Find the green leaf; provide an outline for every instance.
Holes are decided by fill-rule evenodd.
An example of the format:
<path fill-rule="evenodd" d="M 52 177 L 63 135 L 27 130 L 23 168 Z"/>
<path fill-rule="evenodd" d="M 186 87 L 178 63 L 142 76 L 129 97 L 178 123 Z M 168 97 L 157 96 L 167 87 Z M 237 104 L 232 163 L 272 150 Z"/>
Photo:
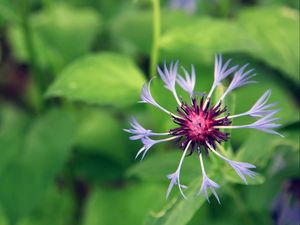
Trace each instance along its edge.
<path fill-rule="evenodd" d="M 45 196 L 34 211 L 27 217 L 26 217 L 19 222 L 18 225 L 36 225 L 34 224 L 43 225 L 54 225 L 52 224 L 58 225 L 71 224 L 73 220 L 73 215 L 75 207 L 75 203 L 72 197 L 72 193 L 68 190 L 64 189 L 62 190 L 57 187 L 52 187 L 46 192 Z M 48 219 L 51 218 L 51 220 Z"/>
<path fill-rule="evenodd" d="M 7 0 L 1 0 L 0 3 L 0 27 L 7 22 L 17 22 L 19 18 L 18 19 L 17 11 L 18 9 L 15 3 L 15 2 Z"/>
<path fill-rule="evenodd" d="M 103 155 L 117 161 L 121 163 L 125 163 L 129 161 L 129 155 L 127 135 L 125 133 L 121 124 L 117 119 L 112 113 L 100 109 L 94 108 L 88 108 L 79 112 L 78 120 L 79 124 L 78 131 L 76 137 L 75 143 L 79 150 L 88 153 L 93 153 Z"/>
<path fill-rule="evenodd" d="M 83 8 L 79 9 L 63 4 L 54 4 L 54 5 L 36 13 L 31 15 L 29 23 L 32 30 L 32 35 L 35 52 L 38 63 L 42 67 L 49 67 L 49 63 L 56 69 L 61 67 L 68 62 L 78 57 L 87 53 L 90 49 L 100 29 L 100 18 L 97 12 L 90 8 Z M 13 26 L 9 31 L 9 39 L 16 57 L 21 61 L 28 62 L 29 59 L 26 45 L 23 34 L 19 26 Z"/>
<path fill-rule="evenodd" d="M 297 147 L 299 143 L 299 139 L 300 125 L 300 121 L 298 120 L 297 120 L 280 129 L 280 133 L 281 132 L 283 133 L 286 140 L 293 146 L 295 146 L 294 149 L 297 149 Z"/>
<path fill-rule="evenodd" d="M 113 19 L 110 27 L 113 38 L 115 45 L 120 46 L 124 50 L 128 50 L 141 52 L 145 54 L 150 54 L 152 42 L 152 17 L 153 13 L 152 10 L 147 9 L 133 8 L 129 9 L 129 8 L 124 7 L 124 10 L 116 16 Z M 162 33 L 166 32 L 168 29 L 182 25 L 184 26 L 195 19 L 194 17 L 183 12 L 168 10 L 162 10 L 161 17 L 161 25 Z"/>
<path fill-rule="evenodd" d="M 271 66 L 281 71 L 292 79 L 297 83 L 299 83 L 299 13 L 297 10 L 285 7 L 275 7 L 262 7 L 250 8 L 243 11 L 242 12 L 237 19 L 237 21 L 245 34 L 247 34 L 254 42 L 247 43 L 249 52 L 255 57 L 264 61 Z"/>
<path fill-rule="evenodd" d="M 118 181 L 123 178 L 124 168 L 121 162 L 117 162 L 108 157 L 101 156 L 95 153 L 86 153 L 77 151 L 79 152 L 74 153 L 72 158 L 73 168 L 73 172 L 78 179 L 85 181 L 91 184 L 101 184 L 109 182 L 114 182 Z"/>
<path fill-rule="evenodd" d="M 16 141 L 20 141 L 22 144 L 18 150 L 18 155 L 4 168 L 0 174 L 1 183 L 0 188 L 0 203 L 12 224 L 32 210 L 41 199 L 47 189 L 52 183 L 54 178 L 61 169 L 67 157 L 71 147 L 74 128 L 73 120 L 69 116 L 69 114 L 54 110 L 38 119 L 34 121 L 23 136 L 16 137 Z M 0 142 L 0 148 L 4 149 L 11 146 L 6 146 L 4 142 Z"/>
<path fill-rule="evenodd" d="M 102 53 L 100 54 L 90 55 L 77 60 L 73 63 L 64 69 L 60 75 L 56 80 L 49 88 L 46 94 L 47 97 L 63 97 L 73 101 L 82 101 L 88 103 L 106 105 L 112 105 L 116 107 L 122 107 L 130 105 L 137 102 L 140 91 L 142 86 L 143 80 L 142 74 L 131 59 L 123 55 L 112 53 Z"/>
<path fill-rule="evenodd" d="M 243 161 L 250 162 L 255 165 L 259 167 L 265 167 L 267 163 L 270 159 L 272 157 L 273 153 L 276 149 L 276 147 L 280 146 L 284 146 L 286 145 L 291 146 L 291 145 L 287 139 L 277 136 L 264 133 L 255 133 L 250 136 L 245 142 L 242 146 L 237 155 L 237 161 Z M 297 148 L 297 146 L 294 147 Z"/>
<path fill-rule="evenodd" d="M 28 116 L 19 109 L 13 107 L 9 105 L 3 105 L 0 114 L 0 144 L 1 148 L 0 167 L 0 174 L 4 170 L 8 164 L 16 158 L 19 152 L 19 149 L 23 141 L 20 137 L 26 132 L 26 128 L 30 120 L 29 120 Z"/>
<path fill-rule="evenodd" d="M 144 183 L 142 184 L 128 184 L 121 189 L 117 189 L 109 188 L 110 189 L 98 188 L 94 189 L 88 200 L 84 214 L 83 225 L 99 225 L 97 224 L 114 225 L 143 224 L 144 218 L 150 210 L 156 209 L 165 201 L 164 196 L 164 189 L 160 186 L 149 183 Z"/>
<path fill-rule="evenodd" d="M 286 183 L 292 183 L 294 178 L 299 177 L 299 140 L 297 146 L 297 151 L 290 146 L 277 146 L 269 161 L 268 166 L 266 170 L 266 181 L 263 185 L 247 189 L 247 192 L 245 192 L 245 203 L 248 210 L 260 212 L 269 208 L 270 206 L 270 202 L 274 202 L 278 197 L 280 193 L 286 193 Z M 259 199 L 260 204 L 256 204 Z M 299 138 L 299 132 L 298 135 Z"/>
<path fill-rule="evenodd" d="M 54 48 L 63 54 L 64 58 L 67 62 L 73 59 L 86 53 L 90 50 L 92 44 L 99 30 L 100 26 L 100 18 L 98 13 L 94 9 L 90 8 L 74 8 L 64 4 L 56 4 L 51 7 L 45 11 L 39 12 L 32 17 L 33 26 L 40 35 L 43 40 L 50 46 Z"/>
<path fill-rule="evenodd" d="M 74 199 L 73 199 L 70 191 L 54 186 L 52 186 L 45 194 L 43 201 L 39 202 L 36 208 L 27 216 L 21 219 L 17 224 L 18 225 L 54 225 L 52 224 L 59 225 L 70 224 L 73 218 L 72 218 L 74 211 Z M 1 209 L 0 212 L 0 225 L 9 225 L 9 221 Z M 51 218 L 51 220 L 48 219 Z"/>
<path fill-rule="evenodd" d="M 50 65 L 55 65 L 55 67 L 61 67 L 63 64 L 63 56 L 53 48 L 45 43 L 38 33 L 34 31 L 32 33 L 32 41 L 34 46 L 37 63 L 40 67 L 47 67 Z M 8 31 L 8 36 L 11 48 L 15 57 L 20 61 L 25 63 L 29 63 L 29 56 L 26 43 L 25 40 L 22 30 L 19 26 L 11 26 Z"/>
<path fill-rule="evenodd" d="M 152 40 L 152 31 L 151 27 L 152 21 L 152 12 L 148 10 L 143 10 L 139 11 L 135 10 L 125 10 L 113 18 L 111 24 L 110 29 L 115 41 L 115 45 L 119 46 L 124 49 L 132 49 L 135 51 L 140 50 L 141 52 L 148 53 L 150 52 Z"/>
<path fill-rule="evenodd" d="M 134 176 L 147 181 L 167 181 L 167 175 L 175 171 L 178 166 L 182 153 L 179 149 L 176 149 L 172 152 L 160 153 L 149 157 L 150 151 L 143 161 L 138 162 L 127 171 L 127 176 Z M 186 158 L 183 164 L 182 170 L 181 174 L 183 183 L 190 180 L 195 178 L 201 173 L 199 161 L 195 155 Z"/>
<path fill-rule="evenodd" d="M 278 69 L 299 84 L 299 72 L 298 68 L 299 56 L 298 52 L 299 48 L 298 21 L 299 11 L 284 7 L 273 7 L 261 8 L 250 8 L 243 11 L 238 17 L 231 20 L 217 19 L 209 17 L 195 17 L 193 21 L 175 26 L 170 26 L 162 34 L 160 46 L 162 53 L 161 58 L 173 59 L 178 58 L 193 62 L 211 63 L 213 59 L 213 55 L 219 52 L 226 53 L 241 52 L 249 54 L 256 58 L 265 62 L 272 67 Z"/>
<path fill-rule="evenodd" d="M 246 51 L 248 47 L 253 41 L 246 34 L 242 33 L 236 23 L 229 21 L 219 19 L 215 19 L 207 17 L 198 17 L 191 23 L 176 27 L 167 31 L 166 33 L 162 35 L 160 46 L 161 46 L 163 56 L 174 56 L 172 57 L 179 56 L 191 62 L 197 62 L 199 61 L 207 63 L 211 63 L 213 59 L 213 54 L 220 52 L 224 53 L 231 52 L 239 52 Z"/>

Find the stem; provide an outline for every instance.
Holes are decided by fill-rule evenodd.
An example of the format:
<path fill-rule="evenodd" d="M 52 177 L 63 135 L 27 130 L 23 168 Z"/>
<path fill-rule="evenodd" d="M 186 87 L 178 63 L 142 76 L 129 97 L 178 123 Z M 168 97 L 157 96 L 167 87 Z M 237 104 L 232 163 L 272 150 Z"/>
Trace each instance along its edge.
<path fill-rule="evenodd" d="M 159 143 L 173 140 L 177 138 L 178 138 L 178 136 L 174 136 L 172 137 L 166 138 L 164 139 L 156 140 L 158 144 Z"/>
<path fill-rule="evenodd" d="M 155 73 L 156 69 L 156 66 L 158 62 L 159 45 L 160 41 L 160 34 L 161 30 L 160 21 L 160 1 L 158 0 L 152 0 L 153 12 L 153 37 L 151 54 L 150 63 L 150 77 L 153 77 Z"/>
<path fill-rule="evenodd" d="M 174 87 L 174 89 L 173 94 L 177 103 L 179 106 L 180 108 L 181 104 L 181 103 L 179 99 L 176 91 Z"/>
<path fill-rule="evenodd" d="M 191 140 L 186 147 L 184 151 L 180 160 L 180 161 L 179 165 L 177 169 L 178 173 L 178 182 L 177 182 L 179 190 L 182 195 L 186 200 L 187 198 L 183 192 L 181 188 L 180 181 L 180 173 L 182 165 L 184 159 L 188 149 L 191 143 Z"/>
<path fill-rule="evenodd" d="M 201 168 L 203 176 L 207 175 L 206 174 L 203 161 L 202 157 L 202 153 L 200 153 L 199 156 Z"/>
<path fill-rule="evenodd" d="M 235 114 L 237 115 L 228 116 L 228 119 L 231 119 L 243 116 L 247 116 L 248 114 L 248 112 L 244 112 L 246 113 Z"/>
<path fill-rule="evenodd" d="M 216 155 L 225 161 L 228 162 L 228 159 L 227 158 L 216 151 L 209 145 L 210 150 Z"/>
<path fill-rule="evenodd" d="M 229 129 L 244 128 L 250 128 L 249 125 L 242 125 L 238 126 L 214 126 L 214 128 L 223 129 Z"/>
<path fill-rule="evenodd" d="M 36 56 L 32 37 L 32 31 L 29 24 L 29 6 L 27 2 L 28 1 L 19 0 L 20 10 L 21 26 L 23 33 L 26 46 L 29 60 L 29 64 L 31 69 L 34 81 L 34 88 L 38 98 L 38 105 L 35 107 L 38 112 L 42 107 L 42 98 L 43 80 L 41 75 L 42 75 L 39 71 L 37 64 Z"/>
<path fill-rule="evenodd" d="M 209 99 L 210 99 L 212 94 L 216 87 L 214 84 L 213 85 L 210 90 L 207 96 L 206 97 L 203 107 L 203 109 L 205 109 Z"/>
<path fill-rule="evenodd" d="M 235 114 L 237 115 L 227 116 L 227 118 L 230 119 L 237 118 L 238 117 L 245 116 L 249 115 L 248 112 L 244 112 L 246 113 Z M 225 118 L 226 116 L 222 116 L 224 117 L 217 118 L 216 120 L 220 120 Z"/>

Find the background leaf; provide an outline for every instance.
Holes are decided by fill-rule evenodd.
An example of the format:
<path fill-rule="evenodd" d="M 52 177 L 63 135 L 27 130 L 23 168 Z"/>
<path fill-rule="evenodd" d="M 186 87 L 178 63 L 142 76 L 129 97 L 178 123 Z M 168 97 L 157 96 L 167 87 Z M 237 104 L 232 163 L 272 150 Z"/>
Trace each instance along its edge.
<path fill-rule="evenodd" d="M 47 97 L 64 97 L 70 100 L 82 101 L 87 103 L 91 103 L 105 105 L 112 105 L 116 107 L 124 107 L 137 102 L 139 93 L 143 82 L 142 74 L 132 61 L 132 60 L 123 55 L 112 53 L 102 53 L 84 57 L 73 63 L 63 70 L 57 79 L 49 88 L 46 94 Z"/>
<path fill-rule="evenodd" d="M 35 52 L 38 63 L 40 67 L 49 67 L 49 61 L 52 68 L 56 70 L 67 63 L 80 56 L 87 53 L 90 49 L 98 34 L 101 26 L 101 20 L 99 14 L 91 8 L 82 8 L 78 9 L 62 3 L 58 3 L 30 16 L 30 26 L 32 30 L 32 35 Z M 27 63 L 29 59 L 26 45 L 22 31 L 20 26 L 16 25 L 11 28 L 9 34 L 11 44 L 13 48 L 15 56 L 20 60 Z"/>
<path fill-rule="evenodd" d="M 91 195 L 88 201 L 83 223 L 85 225 L 95 225 L 99 224 L 112 225 L 143 224 L 144 219 L 148 211 L 157 208 L 161 205 L 164 200 L 164 189 L 161 188 L 161 186 L 148 183 L 142 184 L 128 184 L 121 189 L 117 189 L 109 188 L 110 189 L 99 188 L 95 189 Z"/>
<path fill-rule="evenodd" d="M 253 41 L 244 33 L 242 33 L 236 23 L 229 21 L 204 17 L 198 17 L 193 22 L 168 30 L 162 37 L 160 45 L 162 50 L 163 57 L 168 58 L 172 57 L 175 58 L 180 58 L 192 62 L 199 62 L 211 63 L 213 59 L 213 54 L 220 52 L 224 53 L 233 52 L 241 52 L 246 51 Z M 194 58 L 196 54 L 198 58 Z"/>
<path fill-rule="evenodd" d="M 0 175 L 2 183 L 0 187 L 0 202 L 10 221 L 15 222 L 21 217 L 32 210 L 33 207 L 40 201 L 50 184 L 52 184 L 54 178 L 61 169 L 67 157 L 71 147 L 74 127 L 73 123 L 68 114 L 58 111 L 53 111 L 48 114 L 34 121 L 24 137 L 17 137 L 23 139 L 22 144 L 18 150 L 18 156 L 3 169 Z M 10 146 L 4 146 L 4 142 L 0 143 L 2 149 Z"/>
<path fill-rule="evenodd" d="M 94 108 L 88 108 L 80 111 L 78 118 L 79 125 L 75 143 L 79 150 L 88 153 L 94 153 L 106 156 L 123 164 L 129 161 L 129 157 L 130 153 L 127 148 L 128 146 L 128 142 L 120 122 L 116 116 L 106 110 Z"/>
<path fill-rule="evenodd" d="M 179 149 L 173 149 L 173 152 L 160 153 L 153 155 L 148 154 L 145 159 L 141 161 L 137 161 L 135 165 L 128 169 L 127 174 L 129 176 L 134 176 L 146 181 L 154 181 L 159 182 L 163 181 L 167 183 L 167 175 L 175 171 L 177 167 L 182 153 Z M 200 166 L 199 162 L 195 156 L 195 155 L 190 156 L 192 157 L 187 157 L 185 161 L 184 160 L 184 165 L 182 169 L 182 179 L 183 183 L 187 182 L 189 183 L 191 179 L 193 179 L 200 174 Z"/>
<path fill-rule="evenodd" d="M 281 71 L 295 82 L 299 84 L 299 32 L 297 32 L 297 28 L 299 25 L 299 12 L 293 9 L 285 7 L 270 7 L 260 8 L 255 8 L 247 9 L 242 11 L 237 20 L 244 32 L 253 40 L 254 44 L 248 43 L 250 52 L 254 56 L 262 60 L 271 66 Z"/>

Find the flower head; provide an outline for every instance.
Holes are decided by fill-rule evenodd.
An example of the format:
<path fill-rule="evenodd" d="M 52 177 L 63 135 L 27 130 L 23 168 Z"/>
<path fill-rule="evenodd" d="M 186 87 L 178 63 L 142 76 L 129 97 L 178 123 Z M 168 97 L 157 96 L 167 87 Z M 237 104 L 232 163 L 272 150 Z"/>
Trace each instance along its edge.
<path fill-rule="evenodd" d="M 189 141 L 193 141 L 190 150 L 192 155 L 195 147 L 199 152 L 202 146 L 207 153 L 208 148 L 207 143 L 212 144 L 210 145 L 215 146 L 216 142 L 220 143 L 224 141 L 228 140 L 229 133 L 223 132 L 213 127 L 220 125 L 228 126 L 231 122 L 226 116 L 221 119 L 217 117 L 226 112 L 226 108 L 221 109 L 219 104 L 213 107 L 210 107 L 210 100 L 208 100 L 208 103 L 204 109 L 204 96 L 200 100 L 199 105 L 195 97 L 192 100 L 192 104 L 190 107 L 187 103 L 183 102 L 180 108 L 176 109 L 180 117 L 173 116 L 173 121 L 180 126 L 170 130 L 170 134 L 177 136 L 182 137 L 181 147 L 184 149 Z"/>
<path fill-rule="evenodd" d="M 229 67 L 231 60 L 226 61 L 224 65 L 222 63 L 222 55 L 215 56 L 215 66 L 214 81 L 208 94 L 199 95 L 194 91 L 196 80 L 196 75 L 194 67 L 192 66 L 190 75 L 183 67 L 184 77 L 178 74 L 177 75 L 178 61 L 171 63 L 169 69 L 164 62 L 164 69 L 158 68 L 158 72 L 166 87 L 173 95 L 178 104 L 175 114 L 161 106 L 152 96 L 150 90 L 151 81 L 143 86 L 141 96 L 142 102 L 150 104 L 167 113 L 176 125 L 176 127 L 164 133 L 156 133 L 151 130 L 145 129 L 133 118 L 130 124 L 132 128 L 124 130 L 134 135 L 129 138 L 132 140 L 141 140 L 143 145 L 137 154 L 137 158 L 141 153 L 143 158 L 150 148 L 158 143 L 175 140 L 183 150 L 177 169 L 172 173 L 167 176 L 170 182 L 167 192 L 167 197 L 169 196 L 173 187 L 177 185 L 183 197 L 185 197 L 183 190 L 186 186 L 180 184 L 180 174 L 184 159 L 187 155 L 191 155 L 195 152 L 199 157 L 202 175 L 202 183 L 199 193 L 203 192 L 208 201 L 208 190 L 210 190 L 220 204 L 216 189 L 221 188 L 217 183 L 209 178 L 206 173 L 202 157 L 203 153 L 208 157 L 211 152 L 227 163 L 247 185 L 246 177 L 254 179 L 255 173 L 250 169 L 255 169 L 255 166 L 249 163 L 236 161 L 228 159 L 217 151 L 217 146 L 231 139 L 226 129 L 233 129 L 250 128 L 273 134 L 282 135 L 273 129 L 280 127 L 280 125 L 274 122 L 279 119 L 274 117 L 278 110 L 271 109 L 276 103 L 267 103 L 271 94 L 270 90 L 266 91 L 247 112 L 231 115 L 226 106 L 222 105 L 223 99 L 232 91 L 247 84 L 254 83 L 251 79 L 256 74 L 253 74 L 253 69 L 246 69 L 248 65 L 245 65 L 238 69 L 238 66 Z M 234 73 L 234 75 L 230 84 L 221 97 L 214 106 L 211 96 L 217 86 L 227 77 Z M 250 116 L 257 119 L 255 122 L 244 125 L 231 125 L 233 117 Z M 176 83 L 191 96 L 188 101 L 178 99 L 176 91 Z M 165 138 L 159 139 L 152 139 L 151 136 L 166 136 Z"/>
<path fill-rule="evenodd" d="M 170 0 L 170 7 L 174 9 L 182 9 L 189 13 L 194 13 L 196 10 L 197 5 L 197 1 L 195 0 Z"/>

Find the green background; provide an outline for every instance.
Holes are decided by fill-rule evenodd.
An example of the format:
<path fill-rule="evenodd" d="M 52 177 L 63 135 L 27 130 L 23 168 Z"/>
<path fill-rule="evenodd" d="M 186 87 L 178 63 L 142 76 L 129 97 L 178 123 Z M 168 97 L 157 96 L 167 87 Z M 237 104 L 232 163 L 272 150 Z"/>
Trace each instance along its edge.
<path fill-rule="evenodd" d="M 125 1 L 117 0 L 0 0 L 0 225 L 202 225 L 275 224 L 272 208 L 280 193 L 286 193 L 290 204 L 300 208 L 299 190 L 292 193 L 289 188 L 291 184 L 299 184 L 299 2 L 287 0 L 241 0 L 197 1 L 197 7 L 193 13 L 171 8 L 168 1 L 146 0 Z M 240 113 L 248 110 L 267 89 L 272 88 L 271 102 L 277 101 L 281 126 L 279 130 L 285 138 L 249 129 L 231 131 L 231 145 L 226 145 L 226 153 L 231 159 L 248 162 L 257 166 L 258 176 L 246 186 L 228 165 L 215 157 L 205 158 L 206 169 L 209 176 L 223 187 L 217 191 L 221 200 L 221 206 L 213 199 L 208 203 L 203 196 L 195 196 L 201 185 L 200 169 L 196 154 L 185 159 L 182 172 L 182 183 L 190 185 L 186 192 L 189 200 L 184 200 L 175 187 L 169 199 L 165 199 L 168 182 L 166 175 L 175 171 L 182 153 L 175 144 L 165 143 L 151 148 L 143 161 L 133 160 L 141 144 L 129 140 L 122 128 L 128 128 L 129 117 L 133 114 L 144 127 L 163 133 L 174 126 L 169 117 L 153 107 L 137 103 L 143 83 L 158 74 L 150 73 L 152 62 L 159 64 L 177 59 L 187 68 L 194 64 L 197 75 L 196 92 L 208 92 L 213 81 L 214 53 L 222 53 L 224 59 L 232 58 L 233 65 L 249 63 L 255 69 L 257 84 L 252 84 L 237 90 L 229 96 L 228 105 L 232 112 Z M 152 94 L 159 103 L 171 111 L 176 112 L 176 102 L 157 77 L 152 83 Z M 155 20 L 161 27 L 158 43 L 153 38 L 153 24 Z M 254 120 L 241 118 L 233 121 L 235 125 L 249 123 Z M 157 2 L 160 6 L 160 21 L 155 14 L 153 6 Z M 153 54 L 153 48 L 158 55 L 157 62 Z M 179 95 L 187 96 L 179 91 Z"/>

